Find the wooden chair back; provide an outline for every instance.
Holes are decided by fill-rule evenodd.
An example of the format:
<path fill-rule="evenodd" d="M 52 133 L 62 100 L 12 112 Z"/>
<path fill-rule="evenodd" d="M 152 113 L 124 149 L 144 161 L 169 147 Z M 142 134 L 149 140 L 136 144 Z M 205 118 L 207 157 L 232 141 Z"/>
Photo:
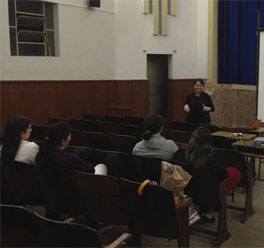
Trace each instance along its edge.
<path fill-rule="evenodd" d="M 186 122 L 174 121 L 170 121 L 170 129 L 173 130 L 181 131 L 192 132 L 196 129 L 198 125 Z"/>
<path fill-rule="evenodd" d="M 103 121 L 99 120 L 101 121 L 97 121 L 97 131 L 102 132 L 108 134 L 112 133 L 116 133 L 116 134 L 120 133 L 120 127 L 119 123 L 107 121 Z"/>
<path fill-rule="evenodd" d="M 117 178 L 121 177 L 132 180 L 139 180 L 139 181 L 143 180 L 143 177 L 141 171 L 138 166 L 136 162 L 131 160 L 131 156 L 126 153 L 121 152 L 117 151 L 109 151 L 105 150 L 95 149 L 96 164 L 97 163 L 102 163 L 106 164 L 108 170 L 107 174 Z"/>
<path fill-rule="evenodd" d="M 71 128 L 74 129 L 81 131 L 87 131 L 96 132 L 97 130 L 97 122 L 95 121 L 90 120 L 76 119 L 72 119 L 70 120 Z"/>
<path fill-rule="evenodd" d="M 1 204 L 1 247 L 43 247 L 44 243 L 42 242 L 40 233 L 39 232 L 32 212 L 25 208 L 20 206 L 4 205 Z"/>
<path fill-rule="evenodd" d="M 186 131 L 170 130 L 164 130 L 163 129 L 162 134 L 166 139 L 170 139 L 174 141 L 176 144 L 177 142 L 184 143 L 188 143 L 191 135 L 192 133 L 193 132 Z"/>
<path fill-rule="evenodd" d="M 129 116 L 125 117 L 125 123 L 132 125 L 137 125 L 135 126 L 143 127 L 144 117 L 136 117 L 132 116 Z"/>
<path fill-rule="evenodd" d="M 139 139 L 133 136 L 128 135 L 110 134 L 108 135 L 109 145 L 111 150 L 123 152 L 129 154 L 131 154 L 134 147 L 139 140 Z"/>
<path fill-rule="evenodd" d="M 3 204 L 17 205 L 18 204 L 15 200 L 15 199 L 10 190 L 8 186 L 7 180 L 4 175 L 2 163 L 2 160 L 1 162 L 1 188 L 0 203 Z"/>
<path fill-rule="evenodd" d="M 74 171 L 74 179 L 76 187 L 79 193 L 82 200 L 86 216 L 87 216 L 97 223 L 102 222 L 106 224 L 113 224 L 126 225 L 127 223 L 126 214 L 125 216 L 123 203 L 120 197 L 117 179 L 111 176 L 99 175 L 92 174 Z"/>
<path fill-rule="evenodd" d="M 137 192 L 141 184 L 137 182 L 131 181 L 124 179 L 120 179 L 119 182 L 120 192 L 126 208 L 127 214 L 129 217 L 129 221 L 133 234 L 138 235 L 142 234 L 172 239 L 178 239 L 179 247 L 189 247 L 188 218 L 188 205 L 190 202 L 178 212 L 175 203 L 172 192 L 167 190 L 162 187 L 148 184 L 143 190 L 143 195 L 139 196 Z"/>
<path fill-rule="evenodd" d="M 49 118 L 48 119 L 48 125 L 51 125 L 58 122 L 63 121 L 70 125 L 70 119 L 62 118 L 51 117 Z"/>
<path fill-rule="evenodd" d="M 161 163 L 162 159 L 158 158 L 153 158 L 145 157 L 134 155 L 132 155 L 131 158 L 132 159 L 135 161 L 137 167 L 139 167 L 144 179 L 144 180 L 149 179 L 152 181 L 156 181 L 159 184 L 161 177 Z"/>
<path fill-rule="evenodd" d="M 108 115 L 104 115 L 106 116 L 101 116 L 100 120 L 102 121 L 111 122 L 119 123 L 119 124 L 124 122 L 124 118 L 120 116 Z"/>
<path fill-rule="evenodd" d="M 84 146 L 88 146 L 93 148 L 104 149 L 108 149 L 109 147 L 109 143 L 108 138 L 106 133 L 100 132 L 93 132 L 83 131 L 82 133 L 84 142 L 83 144 Z"/>
<path fill-rule="evenodd" d="M 29 205 L 43 205 L 46 203 L 46 199 L 41 188 L 35 169 L 35 165 L 31 165 L 21 162 L 2 159 L 1 161 L 1 165 L 3 172 L 5 178 L 8 186 L 8 188 L 17 203 L 24 205 L 28 204 Z"/>
<path fill-rule="evenodd" d="M 36 166 L 36 171 L 42 187 L 45 197 L 46 197 L 49 208 L 56 213 L 77 214 L 82 214 L 82 208 L 80 203 L 80 199 L 74 185 L 73 181 L 72 172 L 68 170 L 60 168 L 52 167 L 46 167 Z"/>
<path fill-rule="evenodd" d="M 91 163 L 95 163 L 95 154 L 94 149 L 89 147 L 83 146 L 76 146 L 70 145 L 64 150 L 68 152 L 77 154 L 80 158 L 87 162 Z"/>
<path fill-rule="evenodd" d="M 70 145 L 80 146 L 84 146 L 84 141 L 82 133 L 82 131 L 74 129 L 71 129 L 71 140 Z"/>
<path fill-rule="evenodd" d="M 121 124 L 120 126 L 122 131 L 120 132 L 125 135 L 129 135 L 134 136 L 138 138 L 142 137 L 143 129 L 142 127 L 134 125 L 125 124 Z"/>
<path fill-rule="evenodd" d="M 48 129 L 48 126 L 34 125 L 32 127 L 32 131 L 30 136 L 30 140 L 35 140 L 40 141 L 45 138 L 47 129 Z"/>
<path fill-rule="evenodd" d="M 103 247 L 97 231 L 84 225 L 73 223 L 69 223 L 58 221 L 51 220 L 43 217 L 35 213 L 34 214 L 35 218 L 40 230 L 41 235 L 47 247 Z"/>
<path fill-rule="evenodd" d="M 100 120 L 100 116 L 91 114 L 82 114 L 82 117 L 83 119 L 95 121 Z"/>

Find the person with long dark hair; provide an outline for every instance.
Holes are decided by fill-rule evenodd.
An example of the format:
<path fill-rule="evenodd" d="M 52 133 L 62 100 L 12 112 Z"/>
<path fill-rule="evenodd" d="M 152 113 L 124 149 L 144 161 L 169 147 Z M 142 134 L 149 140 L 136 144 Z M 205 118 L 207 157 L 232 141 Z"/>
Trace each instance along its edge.
<path fill-rule="evenodd" d="M 197 79 L 195 80 L 194 81 L 194 88 L 193 92 L 188 95 L 184 106 L 184 111 L 188 113 L 187 118 L 187 122 L 198 124 L 202 123 L 203 124 L 210 124 L 211 121 L 210 114 L 208 113 L 216 111 L 211 98 L 208 94 L 203 91 L 204 87 L 204 83 L 203 79 Z"/>
<path fill-rule="evenodd" d="M 180 153 L 175 154 L 174 159 L 188 163 L 182 167 L 192 175 L 192 179 L 185 189 L 185 193 L 191 196 L 195 204 L 200 207 L 200 213 L 204 222 L 213 222 L 214 218 L 210 214 L 210 209 L 217 209 L 219 203 L 218 190 L 218 183 L 228 178 L 226 184 L 226 193 L 229 194 L 231 189 L 241 181 L 241 172 L 235 168 L 225 167 L 221 160 L 215 154 L 212 145 L 211 135 L 209 129 L 204 126 L 200 126 L 192 133 L 185 153 Z M 181 156 L 185 154 L 185 157 Z"/>
<path fill-rule="evenodd" d="M 143 125 L 144 125 L 144 127 L 143 140 L 137 143 L 134 148 L 132 152 L 132 154 L 140 156 L 149 157 L 154 157 L 163 159 L 167 161 L 171 160 L 178 149 L 178 147 L 172 140 L 168 140 L 164 138 L 161 134 L 163 127 L 164 122 L 162 116 L 158 115 L 150 115 L 145 118 Z"/>
<path fill-rule="evenodd" d="M 194 168 L 200 168 L 208 166 L 211 166 L 217 169 L 217 172 L 220 180 L 224 180 L 227 176 L 227 172 L 225 168 L 214 159 L 216 159 L 212 145 L 212 140 L 210 132 L 208 128 L 207 127 L 201 126 L 196 129 L 192 134 L 189 141 L 188 146 L 186 150 L 186 158 L 190 165 Z"/>
<path fill-rule="evenodd" d="M 61 121 L 53 124 L 47 129 L 46 136 L 41 142 L 39 146 L 39 151 L 36 156 L 36 164 L 40 166 L 53 167 L 58 167 L 70 170 L 76 170 L 85 172 L 94 173 L 100 167 L 103 171 L 107 171 L 105 165 L 101 164 L 96 166 L 81 159 L 77 154 L 70 153 L 64 150 L 69 144 L 71 140 L 71 130 L 69 125 L 65 122 Z M 98 174 L 106 174 L 106 172 L 102 173 L 96 173 Z"/>
<path fill-rule="evenodd" d="M 190 195 L 193 199 L 194 203 L 200 207 L 200 212 L 202 219 L 206 222 L 213 222 L 214 218 L 210 214 L 210 210 L 213 208 L 217 208 L 218 200 L 218 186 L 217 188 L 218 183 L 228 177 L 228 172 L 221 162 L 216 157 L 213 150 L 212 143 L 211 135 L 209 129 L 203 126 L 201 126 L 194 131 L 191 136 L 189 142 L 188 146 L 186 150 L 186 160 L 190 166 L 189 168 L 185 168 L 192 176 L 191 182 L 189 184 L 186 188 L 186 193 Z"/>
<path fill-rule="evenodd" d="M 30 119 L 24 116 L 14 116 L 8 120 L 5 127 L 5 131 L 4 135 L 3 142 L 0 149 L 1 151 L 1 158 L 4 159 L 13 160 L 23 162 L 29 164 L 35 164 L 35 157 L 39 149 L 38 145 L 36 143 L 28 141 L 32 130 L 31 125 Z"/>

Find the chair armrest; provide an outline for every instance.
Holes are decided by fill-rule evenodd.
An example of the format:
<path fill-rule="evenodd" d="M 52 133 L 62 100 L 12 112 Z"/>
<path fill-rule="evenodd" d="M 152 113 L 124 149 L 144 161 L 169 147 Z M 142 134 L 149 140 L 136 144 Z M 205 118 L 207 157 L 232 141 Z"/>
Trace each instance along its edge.
<path fill-rule="evenodd" d="M 182 202 L 176 205 L 176 211 L 180 211 L 185 208 L 189 206 L 192 202 L 192 199 L 189 197 L 185 197 L 187 198 L 184 198 Z"/>
<path fill-rule="evenodd" d="M 104 248 L 115 248 L 128 246 L 129 240 L 133 239 L 132 238 L 132 234 L 126 233 L 123 234 L 113 242 L 109 245 Z"/>

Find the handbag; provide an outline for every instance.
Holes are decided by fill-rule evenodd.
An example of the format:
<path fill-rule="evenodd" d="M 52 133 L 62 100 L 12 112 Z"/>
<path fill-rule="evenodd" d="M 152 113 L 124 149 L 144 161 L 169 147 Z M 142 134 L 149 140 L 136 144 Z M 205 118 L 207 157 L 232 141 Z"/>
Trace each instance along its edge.
<path fill-rule="evenodd" d="M 176 205 L 180 203 L 183 200 L 184 196 L 184 189 L 192 178 L 192 176 L 180 166 L 176 165 L 171 165 L 173 164 L 163 161 L 161 163 L 161 175 L 160 186 L 161 186 L 168 190 L 173 192 L 173 194 Z"/>

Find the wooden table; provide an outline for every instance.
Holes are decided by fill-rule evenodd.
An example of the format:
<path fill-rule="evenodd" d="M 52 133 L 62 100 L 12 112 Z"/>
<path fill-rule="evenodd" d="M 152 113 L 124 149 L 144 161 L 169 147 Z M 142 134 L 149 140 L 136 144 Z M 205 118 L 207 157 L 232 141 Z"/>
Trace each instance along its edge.
<path fill-rule="evenodd" d="M 260 137 L 263 137 L 264 133 L 264 127 L 260 127 L 255 129 L 249 130 L 248 131 L 248 132 L 253 133 Z"/>
<path fill-rule="evenodd" d="M 218 131 L 213 133 L 210 135 L 215 136 L 220 136 L 225 137 L 229 139 L 242 140 L 251 140 L 255 138 L 256 136 L 256 134 L 253 134 L 243 133 L 242 136 L 237 136 L 233 135 L 233 133 L 232 132 L 222 131 Z"/>
<path fill-rule="evenodd" d="M 264 146 L 258 146 L 254 145 L 254 141 L 252 140 L 240 140 L 238 141 L 233 143 L 232 146 L 234 146 L 236 150 L 240 151 L 241 153 L 247 157 L 254 158 L 252 159 L 258 158 L 259 160 L 258 177 L 255 179 L 259 180 L 264 181 L 264 179 L 260 178 L 261 170 L 261 163 L 264 161 L 260 161 L 264 159 Z"/>

